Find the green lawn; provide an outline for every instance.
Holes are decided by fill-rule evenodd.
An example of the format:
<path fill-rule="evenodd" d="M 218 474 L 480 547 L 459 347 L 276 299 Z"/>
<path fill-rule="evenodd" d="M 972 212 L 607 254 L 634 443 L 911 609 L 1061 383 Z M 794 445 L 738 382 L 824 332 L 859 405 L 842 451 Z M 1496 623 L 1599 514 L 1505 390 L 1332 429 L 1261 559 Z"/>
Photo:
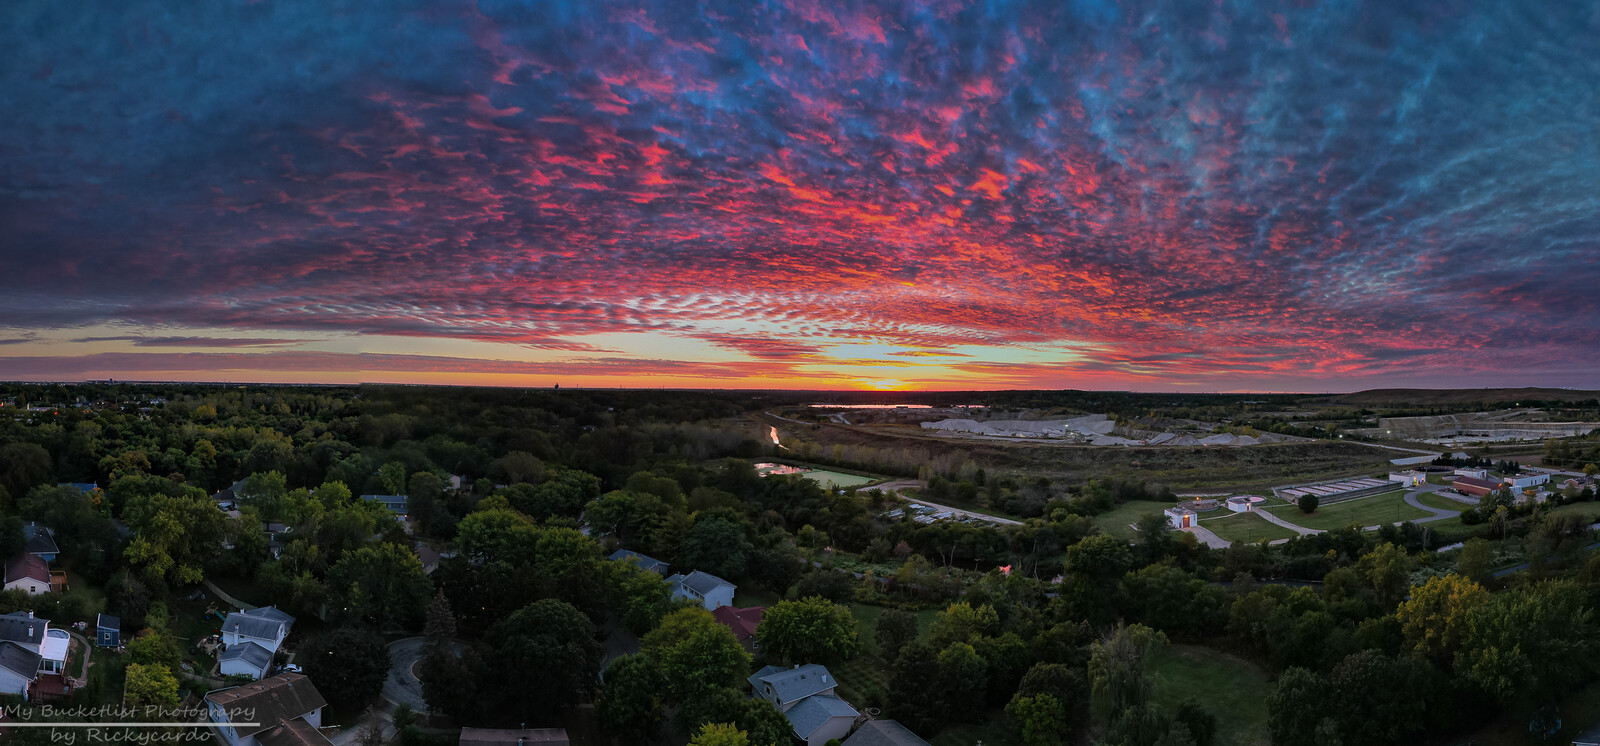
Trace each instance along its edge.
<path fill-rule="evenodd" d="M 857 620 L 857 629 L 862 652 L 876 656 L 879 651 L 875 638 L 877 621 L 884 611 L 884 607 L 851 602 L 848 607 Z M 918 620 L 918 635 L 926 635 L 939 610 L 933 609 L 924 609 L 914 612 Z"/>
<path fill-rule="evenodd" d="M 1554 515 L 1576 514 L 1588 516 L 1592 519 L 1600 519 L 1600 502 L 1579 502 L 1560 506 L 1549 509 L 1549 514 Z"/>
<path fill-rule="evenodd" d="M 839 489 L 864 485 L 874 482 L 882 481 L 882 477 L 871 477 L 819 469 L 802 473 L 803 477 L 820 483 L 825 487 L 832 489 Z"/>
<path fill-rule="evenodd" d="M 1174 506 L 1174 503 L 1155 501 L 1130 501 L 1117 506 L 1109 511 L 1094 517 L 1094 522 L 1102 531 L 1122 539 L 1132 539 L 1134 532 L 1130 525 L 1145 515 L 1152 513 L 1160 514 L 1165 510 Z"/>
<path fill-rule="evenodd" d="M 1223 516 L 1201 520 L 1200 526 L 1210 530 L 1227 541 L 1253 543 L 1264 539 L 1269 541 L 1285 538 L 1291 538 L 1297 534 L 1291 530 L 1271 523 L 1253 512 L 1229 513 Z"/>
<path fill-rule="evenodd" d="M 1149 668 L 1156 678 L 1153 694 L 1154 703 L 1170 708 L 1175 707 L 1191 696 L 1196 698 L 1203 707 L 1217 717 L 1219 728 L 1214 743 L 1245 746 L 1266 746 L 1271 742 L 1266 727 L 1266 699 L 1272 687 L 1268 675 L 1252 663 L 1228 654 L 1199 646 L 1173 645 L 1161 649 L 1154 656 Z"/>
<path fill-rule="evenodd" d="M 1417 498 L 1420 503 L 1427 506 L 1439 509 L 1455 511 L 1464 511 L 1470 509 L 1474 506 L 1432 493 L 1420 493 Z"/>
<path fill-rule="evenodd" d="M 1004 746 L 1021 743 L 1016 732 L 1006 720 L 1003 711 L 997 709 L 991 713 L 991 719 L 985 722 L 955 725 L 946 727 L 928 741 L 934 746 L 972 746 L 981 742 L 985 746 Z"/>
<path fill-rule="evenodd" d="M 1297 506 L 1289 505 L 1267 509 L 1275 515 L 1287 521 L 1308 528 L 1326 530 L 1338 529 L 1354 523 L 1364 526 L 1379 525 L 1428 517 L 1433 514 L 1408 505 L 1403 499 L 1403 489 L 1393 492 L 1327 505 L 1308 515 L 1301 512 Z"/>

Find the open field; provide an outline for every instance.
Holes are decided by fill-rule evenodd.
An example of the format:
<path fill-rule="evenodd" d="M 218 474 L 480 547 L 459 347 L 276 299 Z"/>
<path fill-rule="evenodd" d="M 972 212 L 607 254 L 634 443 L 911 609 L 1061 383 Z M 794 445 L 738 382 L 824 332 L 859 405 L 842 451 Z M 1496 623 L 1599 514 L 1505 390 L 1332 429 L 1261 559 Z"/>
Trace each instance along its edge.
<path fill-rule="evenodd" d="M 1600 399 L 1600 392 L 1550 388 L 1506 388 L 1499 389 L 1376 389 L 1357 392 L 1336 397 L 1332 401 L 1343 404 L 1366 406 L 1390 406 L 1409 405 L 1422 406 L 1520 403 L 1530 401 L 1555 401 L 1570 402 Z"/>
<path fill-rule="evenodd" d="M 801 475 L 806 478 L 818 482 L 831 489 L 839 489 L 868 484 L 874 482 L 881 481 L 881 479 L 829 470 L 818 469 L 806 472 Z"/>
<path fill-rule="evenodd" d="M 1143 516 L 1152 513 L 1162 513 L 1165 509 L 1173 507 L 1173 503 L 1154 501 L 1130 501 L 1119 505 L 1110 511 L 1093 517 L 1094 522 L 1100 530 L 1122 539 L 1131 539 L 1135 531 L 1129 526 Z"/>
<path fill-rule="evenodd" d="M 1585 516 L 1593 520 L 1600 520 L 1600 502 L 1578 502 L 1551 508 L 1548 513 L 1555 515 L 1575 514 Z"/>
<path fill-rule="evenodd" d="M 1406 504 L 1403 499 L 1403 489 L 1392 492 L 1328 505 L 1309 515 L 1302 513 L 1296 505 L 1286 505 L 1267 509 L 1279 518 L 1303 527 L 1322 530 L 1333 530 L 1354 523 L 1364 526 L 1379 525 L 1428 517 L 1432 514 Z"/>
<path fill-rule="evenodd" d="M 1254 543 L 1265 539 L 1269 541 L 1285 538 L 1291 538 L 1297 534 L 1290 530 L 1271 523 L 1254 512 L 1228 513 L 1223 516 L 1201 520 L 1200 526 L 1231 542 L 1239 542 Z"/>
<path fill-rule="evenodd" d="M 784 430 L 784 443 L 801 459 L 808 453 L 828 453 L 836 445 L 884 450 L 907 456 L 906 462 L 924 463 L 948 458 L 958 463 L 970 458 L 990 471 L 1011 473 L 1021 476 L 1044 476 L 1055 482 L 1073 485 L 1104 478 L 1127 478 L 1184 489 L 1208 488 L 1256 491 L 1291 482 L 1308 482 L 1347 477 L 1367 476 L 1389 467 L 1391 452 L 1354 443 L 1322 441 L 1238 447 L 1139 447 L 1119 448 L 994 441 L 954 440 L 927 435 L 922 429 L 905 426 L 860 426 L 822 425 L 814 429 Z M 853 463 L 854 468 L 883 471 L 886 467 L 866 463 Z"/>
<path fill-rule="evenodd" d="M 1156 678 L 1153 694 L 1153 702 L 1171 709 L 1190 697 L 1195 697 L 1203 707 L 1217 717 L 1219 727 L 1214 743 L 1247 746 L 1267 746 L 1270 740 L 1266 727 L 1266 698 L 1272 689 L 1268 675 L 1249 661 L 1204 647 L 1185 645 L 1173 645 L 1161 649 L 1155 653 L 1150 669 Z"/>

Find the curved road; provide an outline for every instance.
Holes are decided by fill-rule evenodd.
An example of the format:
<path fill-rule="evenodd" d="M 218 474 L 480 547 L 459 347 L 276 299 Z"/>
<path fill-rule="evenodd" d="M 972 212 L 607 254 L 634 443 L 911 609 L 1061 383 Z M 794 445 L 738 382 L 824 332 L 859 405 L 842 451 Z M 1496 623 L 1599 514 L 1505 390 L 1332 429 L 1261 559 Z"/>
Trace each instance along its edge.
<path fill-rule="evenodd" d="M 411 637 L 394 641 L 388 645 L 391 661 L 391 668 L 383 686 L 383 697 L 394 705 L 407 704 L 418 714 L 426 714 L 430 712 L 424 696 L 421 683 L 414 673 L 414 667 L 424 655 L 427 641 L 426 637 Z"/>

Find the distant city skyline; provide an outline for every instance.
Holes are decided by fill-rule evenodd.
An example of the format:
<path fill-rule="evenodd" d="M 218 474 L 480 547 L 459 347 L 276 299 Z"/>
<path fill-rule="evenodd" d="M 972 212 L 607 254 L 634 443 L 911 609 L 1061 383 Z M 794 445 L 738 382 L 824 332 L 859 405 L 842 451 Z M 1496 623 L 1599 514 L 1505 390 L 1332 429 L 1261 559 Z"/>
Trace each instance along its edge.
<path fill-rule="evenodd" d="M 153 0 L 67 4 L 22 0 L 0 9 L 0 39 L 12 63 L 0 69 L 0 282 L 0 380 L 157 380 L 659 388 L 978 389 L 1058 388 L 1169 391 L 1345 392 L 1369 388 L 1600 387 L 1600 19 L 1596 2 L 1275 4 L 860 2 L 419 2 L 210 4 L 180 14 Z"/>

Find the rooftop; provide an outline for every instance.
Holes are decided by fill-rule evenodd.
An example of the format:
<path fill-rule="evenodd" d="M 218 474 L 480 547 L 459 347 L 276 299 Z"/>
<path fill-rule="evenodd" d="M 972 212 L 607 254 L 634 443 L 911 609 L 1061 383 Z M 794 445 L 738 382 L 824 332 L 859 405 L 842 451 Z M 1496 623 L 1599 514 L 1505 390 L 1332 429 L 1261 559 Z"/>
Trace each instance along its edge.
<path fill-rule="evenodd" d="M 205 696 L 206 701 L 222 707 L 225 712 L 254 712 L 255 726 L 236 727 L 237 734 L 243 738 L 277 726 L 327 706 L 327 702 L 304 674 L 284 673 L 240 686 L 212 691 Z"/>

